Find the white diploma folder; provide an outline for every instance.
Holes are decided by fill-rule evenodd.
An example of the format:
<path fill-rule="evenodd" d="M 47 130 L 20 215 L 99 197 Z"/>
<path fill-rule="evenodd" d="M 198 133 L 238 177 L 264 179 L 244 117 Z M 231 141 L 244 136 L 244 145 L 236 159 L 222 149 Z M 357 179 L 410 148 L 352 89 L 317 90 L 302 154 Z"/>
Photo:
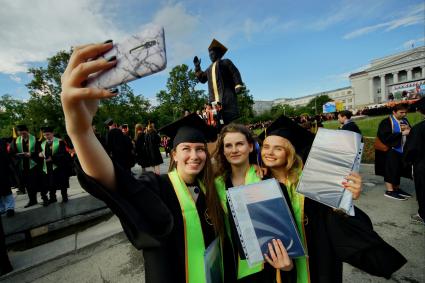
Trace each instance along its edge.
<path fill-rule="evenodd" d="M 352 203 L 352 193 L 348 190 L 344 189 L 342 182 L 346 181 L 345 177 L 349 175 L 352 171 L 358 172 L 359 170 L 363 147 L 362 138 L 360 134 L 351 131 L 341 130 L 334 130 L 319 128 L 313 143 L 297 187 L 297 192 L 311 199 L 319 202 L 336 209 L 340 210 L 354 217 L 354 209 Z"/>

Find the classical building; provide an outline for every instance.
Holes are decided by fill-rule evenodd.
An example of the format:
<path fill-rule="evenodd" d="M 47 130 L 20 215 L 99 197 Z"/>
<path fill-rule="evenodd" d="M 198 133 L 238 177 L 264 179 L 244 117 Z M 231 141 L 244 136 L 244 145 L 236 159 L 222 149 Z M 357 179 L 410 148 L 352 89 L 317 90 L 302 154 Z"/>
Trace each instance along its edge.
<path fill-rule="evenodd" d="M 325 95 L 329 96 L 332 100 L 344 102 L 343 103 L 346 109 L 350 109 L 354 108 L 354 95 L 353 91 L 351 87 L 340 88 L 336 89 L 313 94 L 297 98 L 289 99 L 284 99 L 280 98 L 273 101 L 273 105 L 285 104 L 294 107 L 301 107 L 306 106 L 314 97 Z"/>
<path fill-rule="evenodd" d="M 321 95 L 327 95 L 333 100 L 343 102 L 345 109 L 360 109 L 365 106 L 382 103 L 392 99 L 401 99 L 403 95 L 409 98 L 414 98 L 425 94 L 425 46 L 420 47 L 371 61 L 370 67 L 360 72 L 354 73 L 349 76 L 351 86 L 317 93 L 297 98 L 280 98 L 273 100 L 271 104 L 264 101 L 258 101 L 261 111 L 270 110 L 273 105 L 286 104 L 295 107 L 300 107 L 305 106 L 314 98 Z"/>
<path fill-rule="evenodd" d="M 375 104 L 385 102 L 391 98 L 400 99 L 402 95 L 408 95 L 408 97 L 416 97 L 424 92 L 425 80 L 425 47 L 423 46 L 396 54 L 378 59 L 372 61 L 370 67 L 360 72 L 354 73 L 349 76 L 354 93 L 356 107 L 362 107 L 371 104 Z"/>

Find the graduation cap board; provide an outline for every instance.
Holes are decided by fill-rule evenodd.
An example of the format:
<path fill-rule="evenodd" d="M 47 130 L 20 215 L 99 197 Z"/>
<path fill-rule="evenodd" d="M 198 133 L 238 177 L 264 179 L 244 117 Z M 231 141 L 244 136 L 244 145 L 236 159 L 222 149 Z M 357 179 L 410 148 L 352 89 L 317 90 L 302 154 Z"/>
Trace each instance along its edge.
<path fill-rule="evenodd" d="M 159 129 L 160 133 L 169 137 L 173 140 L 173 147 L 175 147 L 179 144 L 183 142 L 196 142 L 203 143 L 212 142 L 216 140 L 216 130 L 205 123 L 196 113 L 193 113 L 180 119 Z"/>
<path fill-rule="evenodd" d="M 221 43 L 215 39 L 213 39 L 209 47 L 208 46 L 208 50 L 215 49 L 219 49 L 221 51 L 223 55 L 227 52 L 228 49 Z"/>
<path fill-rule="evenodd" d="M 278 118 L 259 135 L 258 138 L 263 141 L 267 136 L 276 135 L 289 140 L 294 147 L 298 155 L 305 161 L 307 158 L 310 149 L 314 139 L 314 134 L 300 126 L 289 118 L 283 115 Z"/>
<path fill-rule="evenodd" d="M 106 126 L 110 126 L 114 123 L 113 122 L 112 118 L 108 118 L 108 119 L 104 121 L 104 125 Z"/>
<path fill-rule="evenodd" d="M 49 126 L 42 126 L 44 127 L 40 127 L 42 128 L 40 129 L 42 133 L 51 133 L 53 132 L 53 128 Z"/>
<path fill-rule="evenodd" d="M 28 127 L 24 124 L 20 124 L 22 125 L 17 125 L 16 128 L 17 131 L 28 131 Z"/>

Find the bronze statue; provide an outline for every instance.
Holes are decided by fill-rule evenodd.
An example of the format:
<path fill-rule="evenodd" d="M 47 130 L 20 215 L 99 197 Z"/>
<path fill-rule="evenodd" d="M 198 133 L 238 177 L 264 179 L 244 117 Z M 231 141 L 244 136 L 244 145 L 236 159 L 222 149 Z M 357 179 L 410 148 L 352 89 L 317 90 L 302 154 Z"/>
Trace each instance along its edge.
<path fill-rule="evenodd" d="M 201 70 L 201 60 L 196 56 L 194 57 L 193 62 L 195 66 L 195 75 L 202 84 L 208 81 L 209 97 L 209 101 L 214 105 L 219 102 L 221 103 L 221 108 L 220 112 L 222 119 L 221 126 L 228 124 L 239 117 L 239 112 L 237 104 L 237 98 L 236 94 L 240 93 L 244 87 L 240 74 L 238 70 L 231 60 L 227 59 L 222 59 L 227 50 L 225 46 L 215 39 L 214 38 L 208 48 L 210 57 L 212 64 L 204 71 Z"/>

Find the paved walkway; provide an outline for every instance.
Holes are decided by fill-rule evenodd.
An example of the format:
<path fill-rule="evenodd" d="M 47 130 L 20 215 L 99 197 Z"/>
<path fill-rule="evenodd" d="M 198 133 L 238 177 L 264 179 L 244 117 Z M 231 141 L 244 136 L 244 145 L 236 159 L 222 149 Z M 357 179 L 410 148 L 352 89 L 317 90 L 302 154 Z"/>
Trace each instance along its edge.
<path fill-rule="evenodd" d="M 6 282 L 144 282 L 143 256 L 129 244 L 122 232 L 118 219 L 114 216 L 108 220 L 82 231 L 50 243 L 25 251 L 11 251 L 10 256 L 15 269 L 13 273 L 0 280 Z M 373 175 L 373 165 L 362 164 L 361 171 L 364 182 L 364 189 L 360 200 L 356 201 L 356 205 L 366 212 L 371 218 L 376 231 L 390 244 L 396 248 L 408 259 L 408 263 L 399 270 L 389 281 L 369 275 L 348 265 L 344 265 L 344 282 L 425 282 L 424 268 L 425 264 L 425 226 L 411 223 L 409 216 L 417 211 L 417 204 L 414 197 L 406 201 L 397 201 L 384 197 L 384 187 L 382 178 Z M 405 191 L 415 194 L 413 184 L 410 180 L 402 179 L 402 186 Z M 165 172 L 168 167 L 163 165 L 160 172 Z M 140 168 L 134 168 L 136 174 Z"/>

